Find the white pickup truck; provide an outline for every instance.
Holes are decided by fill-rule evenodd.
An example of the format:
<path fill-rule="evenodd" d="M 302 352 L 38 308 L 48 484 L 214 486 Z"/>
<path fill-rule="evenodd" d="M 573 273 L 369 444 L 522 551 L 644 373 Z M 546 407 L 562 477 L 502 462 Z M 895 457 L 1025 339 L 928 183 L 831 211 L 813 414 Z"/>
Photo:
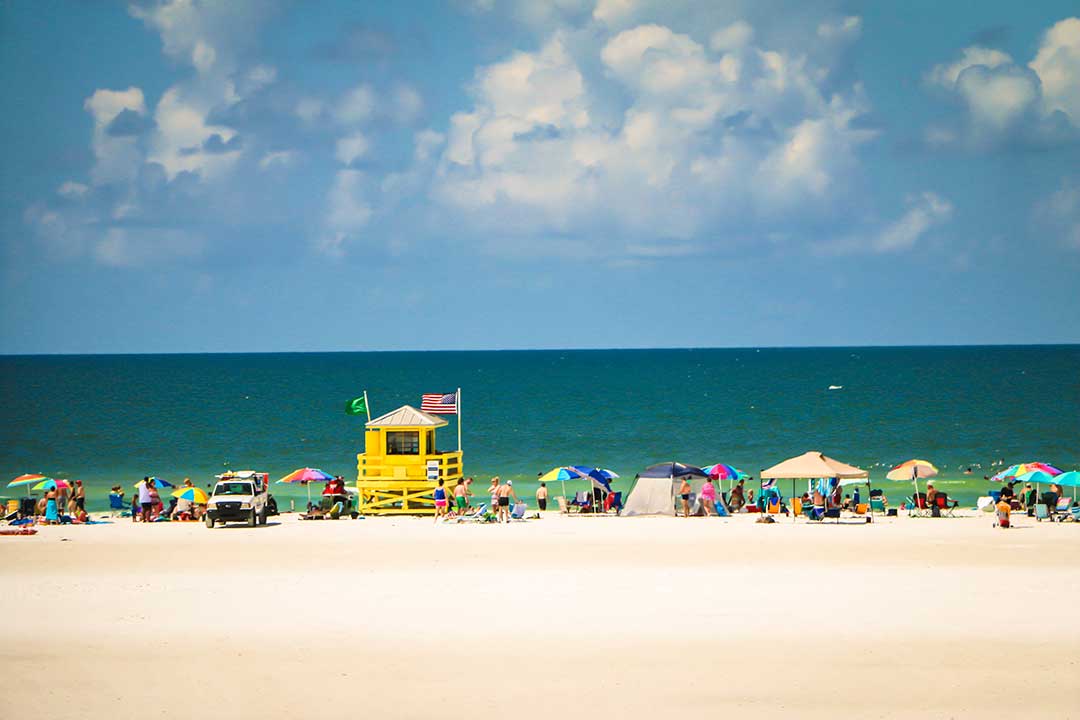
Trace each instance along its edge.
<path fill-rule="evenodd" d="M 246 522 L 249 527 L 266 524 L 268 512 L 268 489 L 269 479 L 267 473 L 245 470 L 247 471 L 230 471 L 217 476 L 217 482 L 209 499 L 205 516 L 205 523 L 208 528 L 213 528 L 217 523 L 238 522 Z"/>

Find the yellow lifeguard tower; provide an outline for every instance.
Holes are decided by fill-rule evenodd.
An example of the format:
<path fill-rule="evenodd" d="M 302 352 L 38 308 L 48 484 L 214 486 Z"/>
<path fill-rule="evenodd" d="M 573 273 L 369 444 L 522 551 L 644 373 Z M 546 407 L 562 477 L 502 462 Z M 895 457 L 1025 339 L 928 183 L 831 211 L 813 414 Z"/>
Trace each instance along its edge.
<path fill-rule="evenodd" d="M 444 479 L 448 497 L 452 499 L 453 486 L 462 475 L 462 450 L 443 452 L 436 448 L 436 429 L 448 425 L 446 420 L 407 405 L 367 422 L 365 434 L 365 452 L 358 454 L 358 478 L 356 483 L 359 499 L 358 511 L 365 514 L 434 514 L 433 492 L 439 479 Z"/>

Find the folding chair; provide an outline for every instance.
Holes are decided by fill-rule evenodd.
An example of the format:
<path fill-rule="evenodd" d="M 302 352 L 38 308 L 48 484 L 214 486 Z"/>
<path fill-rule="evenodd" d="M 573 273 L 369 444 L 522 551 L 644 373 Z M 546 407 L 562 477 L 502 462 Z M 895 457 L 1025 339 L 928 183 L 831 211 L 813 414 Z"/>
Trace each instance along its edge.
<path fill-rule="evenodd" d="M 920 492 L 912 495 L 913 506 L 909 509 L 909 517 L 930 517 L 930 509 L 927 503 L 926 494 Z"/>
<path fill-rule="evenodd" d="M 942 516 L 950 517 L 954 517 L 954 511 L 960 502 L 956 501 L 950 501 L 946 493 L 938 493 L 935 497 L 935 503 Z"/>

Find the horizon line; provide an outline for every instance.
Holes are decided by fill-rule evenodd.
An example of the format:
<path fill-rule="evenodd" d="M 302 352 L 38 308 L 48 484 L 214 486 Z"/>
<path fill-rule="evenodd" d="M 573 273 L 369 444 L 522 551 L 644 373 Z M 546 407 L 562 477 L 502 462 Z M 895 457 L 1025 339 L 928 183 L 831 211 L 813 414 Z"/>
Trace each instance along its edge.
<path fill-rule="evenodd" d="M 0 358 L 144 356 L 233 355 L 282 355 L 407 353 L 572 352 L 599 352 L 622 351 L 638 352 L 659 351 L 765 350 L 920 349 L 995 348 L 1080 348 L 1080 342 L 1048 342 L 1044 343 L 999 343 L 941 344 L 798 345 L 722 346 L 582 347 L 490 348 L 386 349 L 293 350 L 213 351 L 112 352 L 0 353 Z"/>

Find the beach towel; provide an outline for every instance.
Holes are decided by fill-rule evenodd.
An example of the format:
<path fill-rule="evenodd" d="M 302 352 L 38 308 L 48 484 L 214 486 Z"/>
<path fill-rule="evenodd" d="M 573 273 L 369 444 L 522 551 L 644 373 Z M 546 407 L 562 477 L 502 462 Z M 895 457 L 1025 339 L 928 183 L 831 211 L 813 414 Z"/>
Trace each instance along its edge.
<path fill-rule="evenodd" d="M 34 535 L 37 533 L 37 529 L 30 527 L 9 528 L 0 528 L 0 535 L 9 536 L 23 536 Z"/>

